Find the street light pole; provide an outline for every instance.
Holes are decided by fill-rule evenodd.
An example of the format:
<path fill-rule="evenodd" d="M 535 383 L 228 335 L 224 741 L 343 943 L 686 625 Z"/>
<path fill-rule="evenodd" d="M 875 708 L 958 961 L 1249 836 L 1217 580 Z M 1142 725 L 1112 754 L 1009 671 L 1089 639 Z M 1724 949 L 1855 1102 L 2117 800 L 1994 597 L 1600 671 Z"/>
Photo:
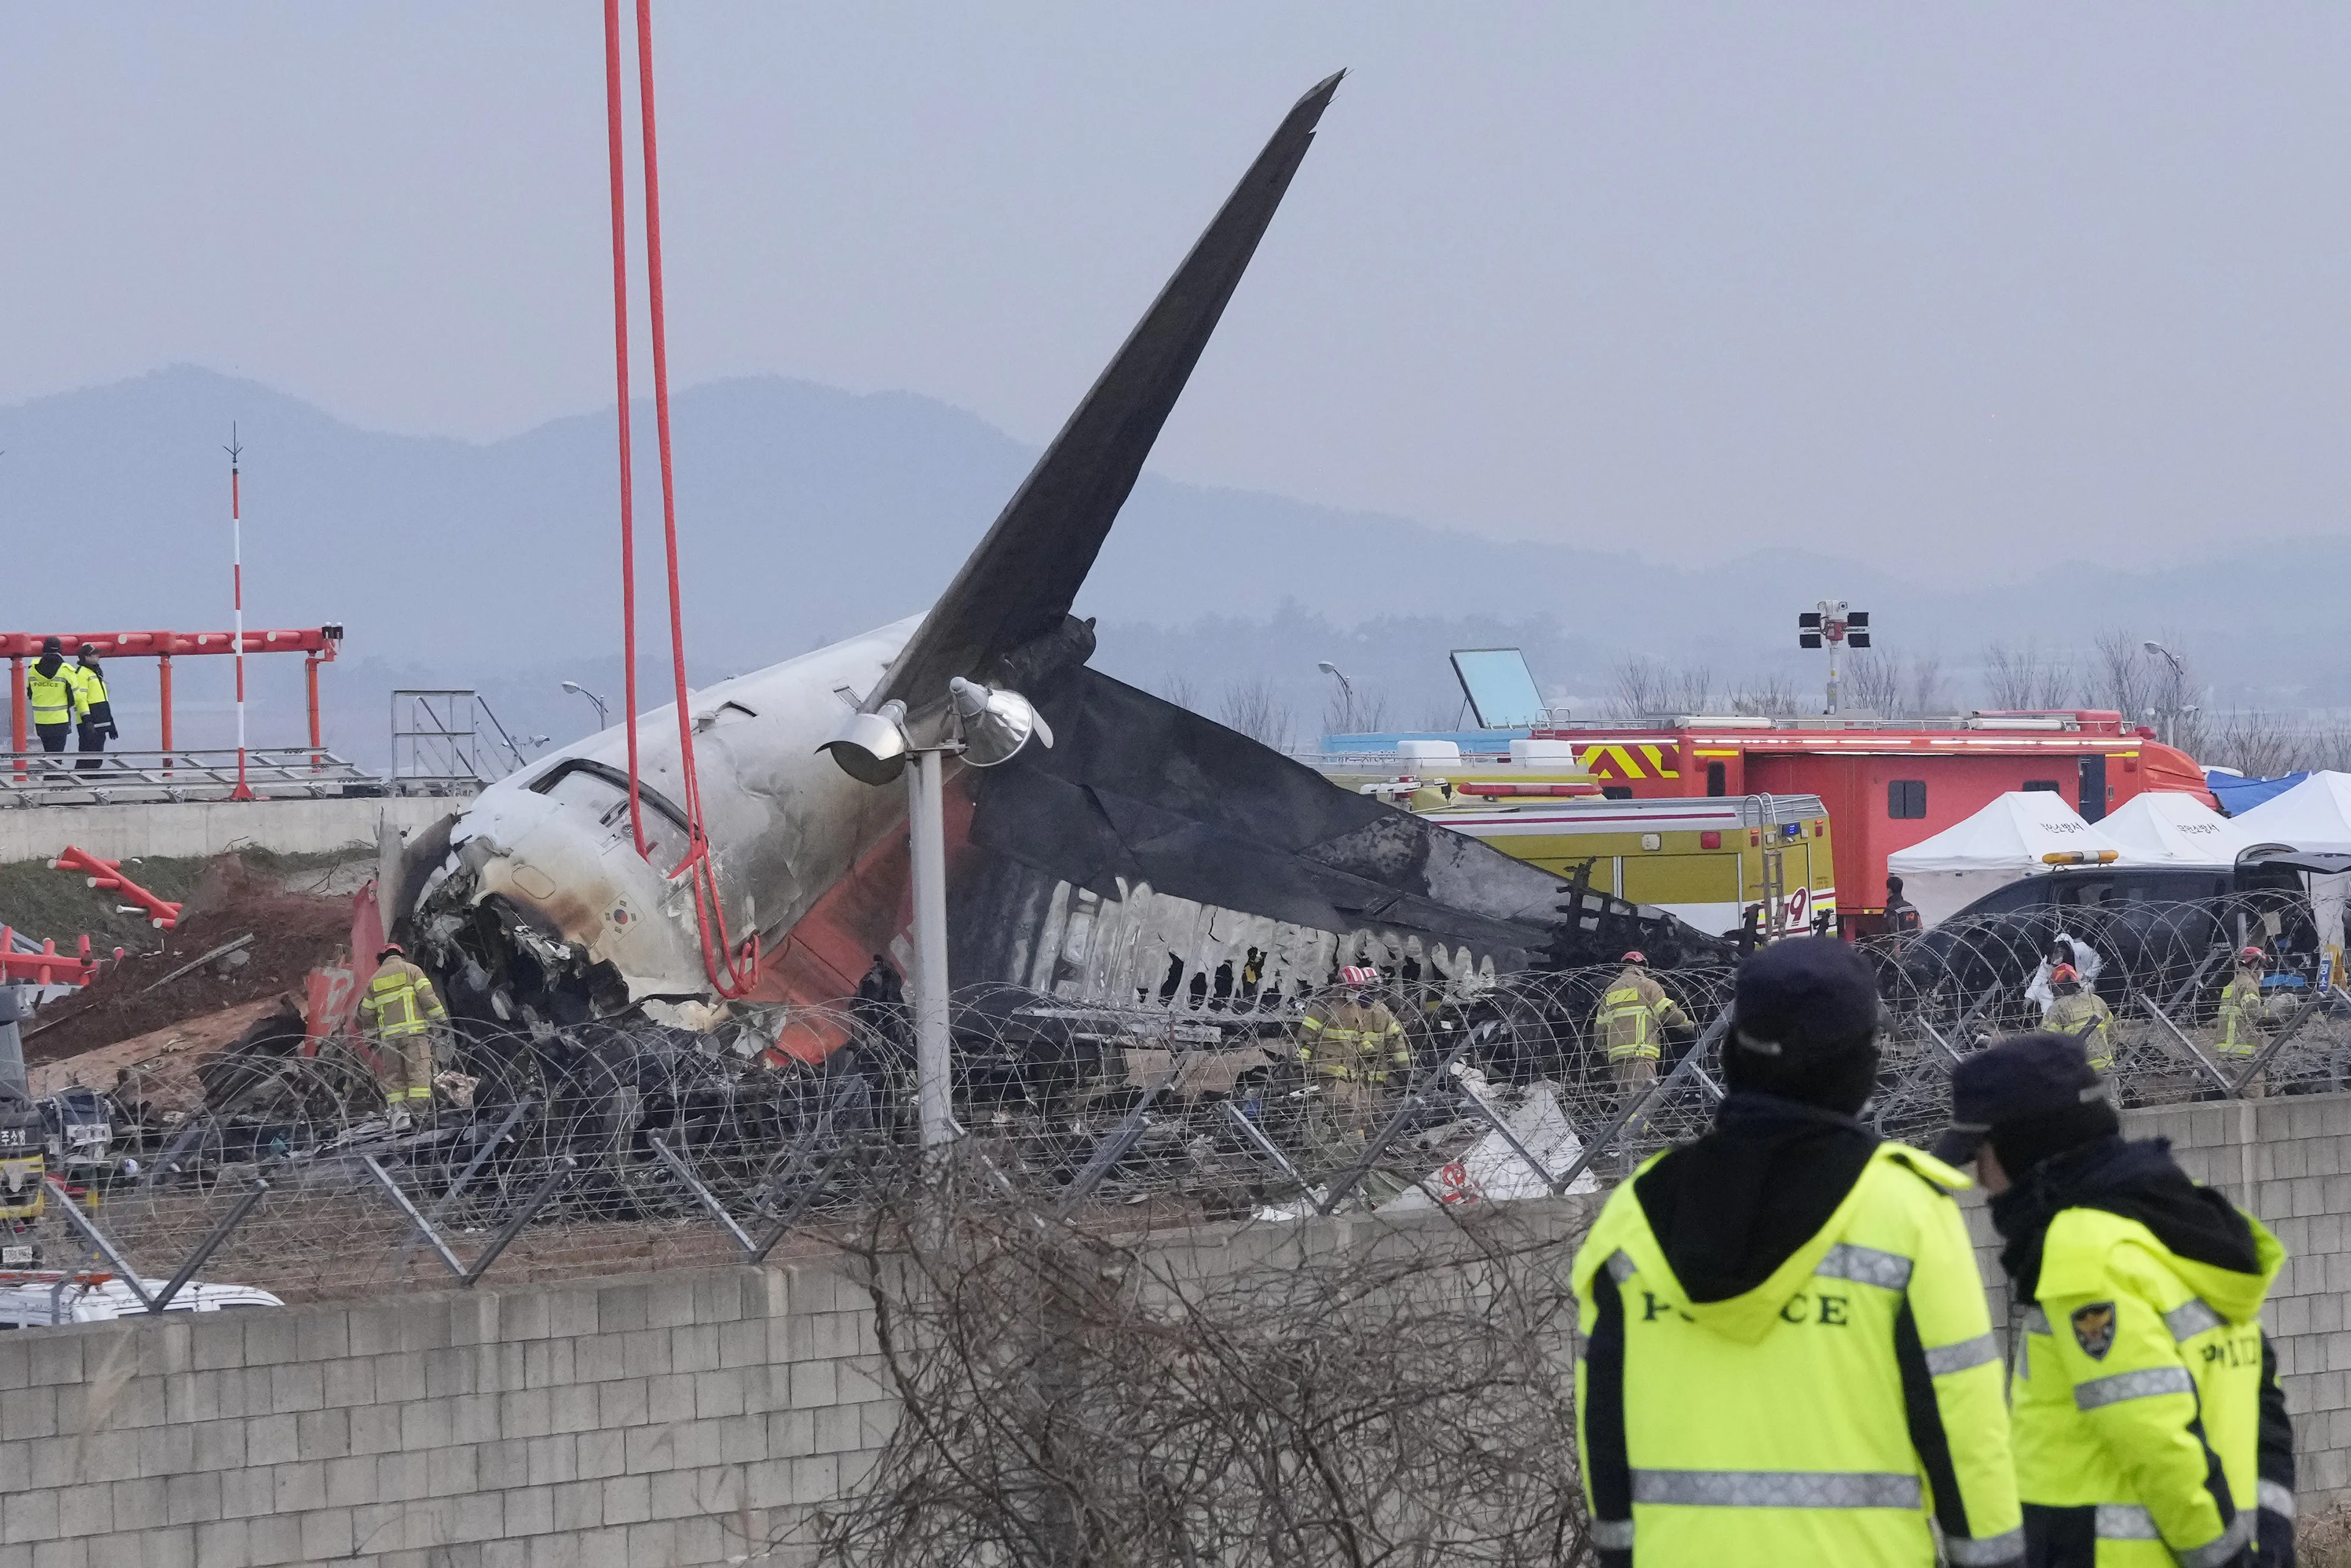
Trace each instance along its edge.
<path fill-rule="evenodd" d="M 2181 701 L 2184 695 L 2184 667 L 2180 660 L 2161 643 L 2148 639 L 2142 643 L 2145 650 L 2164 659 L 2171 669 L 2170 700 L 2165 706 L 2165 745 L 2177 747 L 2178 730 Z"/>
<path fill-rule="evenodd" d="M 944 749 L 917 749 L 908 770 L 914 967 L 913 992 L 918 1104 L 922 1146 L 928 1151 L 953 1141 L 944 813 Z"/>
<path fill-rule="evenodd" d="M 1343 695 L 1342 716 L 1345 733 L 1354 733 L 1358 721 L 1358 711 L 1352 684 L 1332 661 L 1318 661 L 1318 670 L 1333 677 L 1341 685 Z"/>
<path fill-rule="evenodd" d="M 241 528 L 240 478 L 241 447 L 233 421 L 232 442 L 225 449 L 232 457 L 232 562 L 233 573 L 235 691 L 237 752 L 237 778 L 230 800 L 251 800 L 256 799 L 246 779 L 247 745 L 244 656 L 245 647 L 242 606 Z"/>
<path fill-rule="evenodd" d="M 599 732 L 610 727 L 605 700 L 578 682 L 567 680 L 561 683 L 561 689 L 582 696 L 591 703 L 598 713 Z"/>
<path fill-rule="evenodd" d="M 1009 761 L 1032 739 L 1053 745 L 1051 727 L 1021 694 L 952 676 L 947 683 L 947 712 L 936 728 L 928 718 L 917 725 L 926 743 L 914 743 L 905 702 L 895 697 L 848 715 L 822 747 L 852 778 L 876 787 L 893 782 L 902 772 L 907 779 L 914 949 L 914 1015 L 921 1144 L 930 1151 L 954 1141 L 944 808 L 944 758 L 954 754 L 972 767 L 989 768 Z"/>

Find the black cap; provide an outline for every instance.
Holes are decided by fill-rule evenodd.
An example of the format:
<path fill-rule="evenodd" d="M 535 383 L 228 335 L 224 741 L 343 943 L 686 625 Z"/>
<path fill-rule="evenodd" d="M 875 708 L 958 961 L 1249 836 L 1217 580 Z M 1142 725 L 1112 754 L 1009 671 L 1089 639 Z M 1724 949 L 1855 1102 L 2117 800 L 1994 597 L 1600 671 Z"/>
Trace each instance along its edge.
<path fill-rule="evenodd" d="M 78 652 L 78 656 L 85 657 L 95 656 L 99 650 L 93 643 L 84 642 L 79 646 Z"/>
<path fill-rule="evenodd" d="M 43 652 L 44 655 L 54 654 L 61 654 L 63 651 L 61 639 L 56 636 L 49 636 L 45 638 L 43 644 Z"/>
<path fill-rule="evenodd" d="M 1875 977 L 1867 962 L 1845 942 L 1832 937 L 1797 937 L 1772 944 L 1740 962 L 1736 977 L 1733 1024 L 1734 1040 L 1747 1051 L 1792 1065 L 1869 1045 L 1879 1025 L 1880 1007 Z"/>
<path fill-rule="evenodd" d="M 2046 1122 L 2070 1128 L 2075 1122 L 2106 1124 L 2114 1118 L 2105 1103 L 2109 1088 L 2090 1065 L 2083 1042 L 2073 1037 L 2046 1030 L 2010 1038 L 1961 1061 L 1952 1071 L 1952 1122 L 1930 1152 L 1938 1158 L 1955 1165 L 1972 1159 L 1986 1138 L 2021 1124 Z M 2106 1115 L 2082 1117 L 2081 1107 L 2097 1105 Z"/>

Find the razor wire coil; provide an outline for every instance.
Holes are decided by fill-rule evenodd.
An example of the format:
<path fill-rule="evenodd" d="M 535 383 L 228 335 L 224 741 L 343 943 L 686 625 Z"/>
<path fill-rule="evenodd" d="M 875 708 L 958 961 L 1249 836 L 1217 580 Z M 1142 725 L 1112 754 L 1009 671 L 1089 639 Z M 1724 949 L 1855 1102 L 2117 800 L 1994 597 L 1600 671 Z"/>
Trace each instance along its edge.
<path fill-rule="evenodd" d="M 167 1280 L 204 1247 L 200 1278 L 256 1285 L 291 1301 L 500 1280 L 570 1278 L 727 1261 L 815 1245 L 879 1183 L 918 1158 L 910 1028 L 888 1007 L 768 1009 L 710 1036 L 631 1019 L 528 1029 L 468 1021 L 448 1043 L 433 1112 L 396 1125 L 360 1041 L 329 1039 L 313 1053 L 240 1054 L 204 1065 L 200 1102 L 167 1112 L 162 1072 L 83 1092 L 110 1131 L 101 1143 L 51 1142 L 47 1210 L 13 1222 L 50 1270 L 102 1267 L 57 1207 L 71 1197 L 141 1275 Z M 1654 1082 L 1620 1083 L 1598 1035 L 1600 1004 L 1620 965 L 1529 973 L 1486 984 L 1393 973 L 1378 994 L 1404 1028 L 1413 1063 L 1364 1092 L 1339 1092 L 1298 1060 L 1298 1025 L 1311 998 L 1191 992 L 1103 1008 L 1007 986 L 967 987 L 955 996 L 954 1107 L 965 1144 L 1005 1186 L 1037 1195 L 1064 1218 L 1135 1215 L 1185 1221 L 1530 1195 L 1619 1178 L 1649 1152 L 1703 1132 L 1724 1089 L 1713 1024 L 1728 1017 L 1736 970 L 1716 966 L 1655 972 L 1696 1028 L 1668 1035 Z M 1861 940 L 1884 1000 L 1881 1071 L 1865 1119 L 1883 1136 L 1924 1143 L 1945 1121 L 1952 1061 L 1998 1036 L 2040 1025 L 2029 993 L 2061 935 L 2096 956 L 2094 987 L 2114 1014 L 2115 1092 L 2123 1106 L 2342 1089 L 2351 1072 L 2351 998 L 2321 974 L 2307 903 L 2256 893 L 2191 904 L 2144 903 L 1955 920 L 1926 931 Z M 2236 950 L 2251 942 L 2271 956 L 2257 1059 L 2223 1053 L 2216 1017 Z M 770 1041 L 838 1041 L 822 1061 L 800 1061 Z M 217 1237 L 258 1181 L 267 1191 Z"/>

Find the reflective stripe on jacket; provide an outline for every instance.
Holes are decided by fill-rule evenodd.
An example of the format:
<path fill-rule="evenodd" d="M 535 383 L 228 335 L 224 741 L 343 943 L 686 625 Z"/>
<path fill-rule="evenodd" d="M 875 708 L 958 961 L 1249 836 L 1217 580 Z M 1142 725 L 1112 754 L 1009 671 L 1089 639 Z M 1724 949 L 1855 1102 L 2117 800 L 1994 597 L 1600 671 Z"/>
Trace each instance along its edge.
<path fill-rule="evenodd" d="M 1688 1019 L 1658 982 L 1643 968 L 1628 966 L 1604 995 L 1593 1022 L 1611 1062 L 1634 1058 L 1660 1059 L 1662 1028 L 1667 1025 L 1688 1025 Z"/>
<path fill-rule="evenodd" d="M 60 672 L 71 675 L 77 690 L 77 708 L 84 717 L 110 719 L 110 706 L 109 695 L 101 671 L 74 664 Z"/>
<path fill-rule="evenodd" d="M 2241 967 L 2220 995 L 2219 1019 L 2221 1033 L 2217 1049 L 2223 1053 L 2237 1056 L 2253 1056 L 2263 1042 L 2262 1025 L 2263 1014 L 2260 971 Z"/>
<path fill-rule="evenodd" d="M 1770 1568 L 1800 1563 L 1935 1564 L 1939 1530 L 1945 1561 L 1969 1568 L 2021 1562 L 2024 1550 L 1999 1363 L 1974 1254 L 1951 1189 L 1970 1185 L 1965 1176 L 1915 1150 L 1886 1143 L 1823 1228 L 1754 1291 L 1723 1301 L 1692 1304 L 1673 1274 L 1629 1180 L 1613 1194 L 1572 1267 L 1585 1350 L 1577 1365 L 1577 1421 L 1593 1537 L 1606 1560 L 1650 1568 Z"/>
<path fill-rule="evenodd" d="M 2111 1012 L 2102 998 L 2085 989 L 2055 998 L 2043 1018 L 2045 1029 L 2081 1039 L 2094 1069 L 2104 1073 L 2112 1070 L 2113 1062 Z"/>
<path fill-rule="evenodd" d="M 403 958 L 387 959 L 372 978 L 358 1007 L 363 1029 L 376 1032 L 385 1041 L 398 1041 L 425 1033 L 434 1023 L 445 1020 L 447 1015 L 429 978 L 422 969 Z"/>
<path fill-rule="evenodd" d="M 2256 1276 L 2192 1261 L 2169 1251 L 2144 1224 L 2104 1210 L 2061 1210 L 2046 1230 L 2037 1303 L 2025 1312 L 2011 1392 L 2020 1492 L 2055 1564 L 2183 1564 L 2187 1568 L 2219 1568 L 2253 1538 L 2261 1496 L 2261 1420 L 2265 1374 L 2261 1303 L 2285 1252 L 2258 1220 L 2252 1225 L 2263 1271 Z"/>
<path fill-rule="evenodd" d="M 39 727 L 71 723 L 77 713 L 86 706 L 82 697 L 82 690 L 72 665 L 60 664 L 56 675 L 42 675 L 37 663 L 27 670 L 26 691 L 33 723 Z"/>

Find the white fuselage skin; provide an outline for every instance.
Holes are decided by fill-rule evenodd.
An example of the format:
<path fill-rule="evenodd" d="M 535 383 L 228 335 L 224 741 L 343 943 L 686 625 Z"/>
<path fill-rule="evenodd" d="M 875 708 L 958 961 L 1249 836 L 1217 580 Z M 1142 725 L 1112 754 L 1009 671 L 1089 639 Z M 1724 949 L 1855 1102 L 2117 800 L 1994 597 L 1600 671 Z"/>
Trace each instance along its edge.
<path fill-rule="evenodd" d="M 689 695 L 703 818 L 721 889 L 727 936 L 737 944 L 756 931 L 768 947 L 905 818 L 905 791 L 854 781 L 820 747 L 879 681 L 920 622 L 919 615 Z M 716 996 L 705 967 L 691 880 L 668 878 L 684 847 L 684 834 L 649 803 L 643 811 L 647 835 L 659 843 L 650 862 L 636 852 L 622 794 L 586 779 L 559 782 L 552 796 L 531 788 L 578 758 L 627 771 L 626 731 L 617 727 L 560 749 L 484 789 L 452 828 L 452 849 L 480 862 L 468 904 L 497 893 L 530 911 L 595 961 L 610 962 L 627 984 L 631 999 L 710 1003 Z M 684 806 L 674 705 L 647 712 L 639 720 L 639 776 L 643 788 Z M 418 907 L 429 910 L 445 882 L 438 873 L 424 884 Z"/>

